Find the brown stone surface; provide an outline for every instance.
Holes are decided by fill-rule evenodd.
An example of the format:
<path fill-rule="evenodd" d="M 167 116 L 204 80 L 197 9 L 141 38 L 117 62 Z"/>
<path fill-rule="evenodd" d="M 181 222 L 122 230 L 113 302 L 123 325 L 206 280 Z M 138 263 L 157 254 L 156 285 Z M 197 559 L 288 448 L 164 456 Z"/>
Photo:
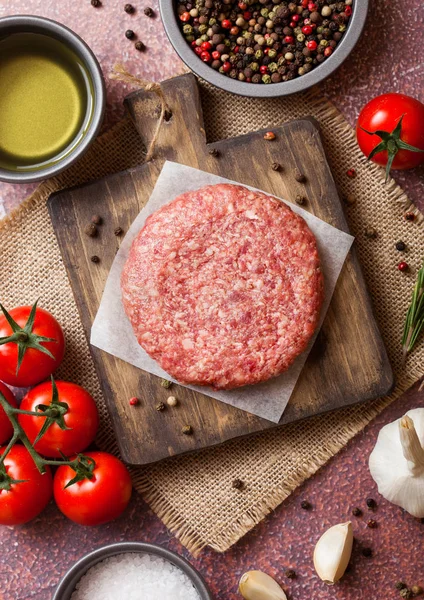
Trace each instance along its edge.
<path fill-rule="evenodd" d="M 424 585 L 423 524 L 379 497 L 367 467 L 367 460 L 381 426 L 413 407 L 424 406 L 424 393 L 418 393 L 417 385 L 380 416 L 323 469 L 307 482 L 273 513 L 224 556 L 206 550 L 197 560 L 190 559 L 206 578 L 217 600 L 237 600 L 237 579 L 247 569 L 258 568 L 267 571 L 281 582 L 293 600 L 361 600 L 394 599 L 399 597 L 393 586 L 397 580 Z M 0 600 L 49 600 L 59 579 L 74 562 L 87 552 L 108 543 L 127 540 L 148 541 L 158 543 L 187 556 L 184 550 L 146 506 L 139 496 L 135 495 L 127 512 L 115 522 L 98 528 L 86 529 L 66 521 L 52 503 L 35 522 L 19 528 L 0 528 Z M 342 111 L 353 125 L 363 104 L 377 94 L 390 91 L 406 92 L 424 101 L 422 50 L 422 4 L 420 0 L 393 1 L 373 0 L 366 30 L 355 51 L 334 76 L 325 82 L 322 90 Z M 141 10 L 149 3 L 133 2 L 138 11 L 132 16 L 123 12 L 124 1 L 104 0 L 101 8 L 94 9 L 88 0 L 69 2 L 54 0 L 16 0 L 12 3 L 3 0 L 0 4 L 0 17 L 10 14 L 38 14 L 61 21 L 75 30 L 90 44 L 107 74 L 115 62 L 122 62 L 131 71 L 147 79 L 161 80 L 179 72 L 182 64 L 168 44 L 158 17 L 149 20 Z M 352 518 L 357 541 L 350 571 L 339 586 L 331 589 L 319 581 L 312 567 L 312 547 L 326 526 Z M 108 109 L 104 128 L 108 127 L 122 115 L 122 99 L 130 90 L 124 83 L 108 81 Z M 0 184 L 0 216 L 19 204 L 33 187 Z M 415 202 L 424 207 L 421 191 L 424 171 L 422 167 L 413 172 L 397 173 L 395 177 Z M 366 527 L 368 512 L 364 503 L 367 496 L 374 496 L 379 506 L 373 515 L 379 526 L 372 530 Z M 146 53 L 138 53 L 123 33 L 131 27 L 147 45 Z M 284 570 L 289 567 L 295 569 L 298 575 L 293 581 L 284 578 Z M 370 546 L 374 552 L 373 559 L 361 556 L 361 546 Z M 349 517 L 355 505 L 364 509 L 362 518 Z M 306 512 L 299 507 L 303 498 L 312 503 L 312 509 Z"/>

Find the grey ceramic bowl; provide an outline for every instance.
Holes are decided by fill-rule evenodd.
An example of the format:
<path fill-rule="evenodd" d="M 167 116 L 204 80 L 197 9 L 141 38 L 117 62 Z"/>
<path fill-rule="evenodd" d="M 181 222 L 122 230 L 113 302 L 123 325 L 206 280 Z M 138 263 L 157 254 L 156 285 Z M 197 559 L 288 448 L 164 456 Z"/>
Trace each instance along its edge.
<path fill-rule="evenodd" d="M 56 590 L 52 600 L 70 600 L 72 594 L 75 590 L 76 585 L 81 578 L 91 567 L 109 557 L 125 553 L 144 553 L 156 555 L 168 561 L 178 567 L 189 577 L 198 593 L 201 600 L 214 600 L 201 575 L 183 558 L 172 552 L 159 546 L 147 543 L 129 542 L 123 542 L 110 545 L 100 548 L 81 558 L 66 574 L 59 584 Z"/>
<path fill-rule="evenodd" d="M 346 32 L 332 55 L 317 67 L 306 74 L 290 81 L 267 85 L 247 83 L 232 79 L 216 71 L 200 60 L 186 41 L 180 29 L 180 25 L 177 18 L 176 5 L 176 0 L 159 0 L 161 16 L 168 37 L 174 48 L 180 57 L 191 70 L 201 78 L 218 87 L 229 92 L 249 97 L 276 97 L 288 95 L 303 91 L 321 82 L 336 70 L 350 54 L 359 39 L 365 24 L 370 0 L 354 0 L 352 7 L 353 11 Z"/>
<path fill-rule="evenodd" d="M 0 19 L 0 37 L 15 33 L 37 33 L 47 35 L 60 41 L 67 46 L 79 57 L 86 67 L 92 82 L 94 101 L 94 106 L 90 124 L 80 143 L 65 157 L 53 165 L 33 171 L 14 171 L 0 168 L 0 181 L 15 183 L 25 183 L 39 181 L 58 174 L 76 161 L 87 149 L 98 133 L 102 123 L 105 107 L 105 100 L 106 96 L 104 82 L 100 66 L 94 54 L 84 41 L 76 34 L 65 26 L 52 20 L 36 16 L 17 15 Z"/>

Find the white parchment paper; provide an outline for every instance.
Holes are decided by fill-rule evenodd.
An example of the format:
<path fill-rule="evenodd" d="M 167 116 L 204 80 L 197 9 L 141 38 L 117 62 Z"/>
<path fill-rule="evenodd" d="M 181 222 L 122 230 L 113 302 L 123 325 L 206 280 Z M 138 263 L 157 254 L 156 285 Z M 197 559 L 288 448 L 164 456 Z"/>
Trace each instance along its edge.
<path fill-rule="evenodd" d="M 136 218 L 126 235 L 114 260 L 91 332 L 91 344 L 133 365 L 160 377 L 173 380 L 142 348 L 138 343 L 122 307 L 120 284 L 121 273 L 127 258 L 132 242 L 143 226 L 147 217 L 163 205 L 182 193 L 198 189 L 206 185 L 222 183 L 237 183 L 218 176 L 172 162 L 166 162 L 158 179 L 149 201 Z M 354 238 L 319 219 L 296 205 L 290 204 L 291 209 L 303 217 L 314 234 L 317 240 L 325 284 L 325 296 L 319 326 L 306 351 L 298 357 L 289 370 L 278 377 L 256 385 L 239 388 L 233 390 L 217 391 L 207 387 L 188 386 L 216 399 L 276 423 L 279 421 L 285 409 L 326 313 L 339 275 Z"/>

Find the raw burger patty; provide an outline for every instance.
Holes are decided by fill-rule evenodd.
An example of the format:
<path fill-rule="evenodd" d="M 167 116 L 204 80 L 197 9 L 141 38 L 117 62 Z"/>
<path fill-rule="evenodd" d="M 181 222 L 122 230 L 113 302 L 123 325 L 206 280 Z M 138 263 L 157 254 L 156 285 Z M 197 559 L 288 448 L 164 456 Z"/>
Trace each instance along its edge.
<path fill-rule="evenodd" d="M 134 241 L 122 274 L 122 295 L 124 307 L 139 343 L 171 376 L 182 383 L 212 386 L 217 389 L 228 389 L 264 381 L 285 371 L 306 347 L 317 326 L 323 295 L 323 281 L 316 241 L 305 221 L 280 200 L 238 185 L 218 184 L 180 195 L 150 216 Z"/>

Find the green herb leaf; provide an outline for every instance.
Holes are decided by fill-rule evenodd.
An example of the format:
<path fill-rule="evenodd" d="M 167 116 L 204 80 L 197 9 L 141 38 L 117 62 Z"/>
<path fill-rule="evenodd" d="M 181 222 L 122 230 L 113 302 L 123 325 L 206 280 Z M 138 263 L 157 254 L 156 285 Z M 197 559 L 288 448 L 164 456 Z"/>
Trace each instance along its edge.
<path fill-rule="evenodd" d="M 424 264 L 418 272 L 417 280 L 413 292 L 411 302 L 406 315 L 402 341 L 404 362 L 406 359 L 407 355 L 411 352 L 418 340 L 420 335 L 424 328 Z"/>

